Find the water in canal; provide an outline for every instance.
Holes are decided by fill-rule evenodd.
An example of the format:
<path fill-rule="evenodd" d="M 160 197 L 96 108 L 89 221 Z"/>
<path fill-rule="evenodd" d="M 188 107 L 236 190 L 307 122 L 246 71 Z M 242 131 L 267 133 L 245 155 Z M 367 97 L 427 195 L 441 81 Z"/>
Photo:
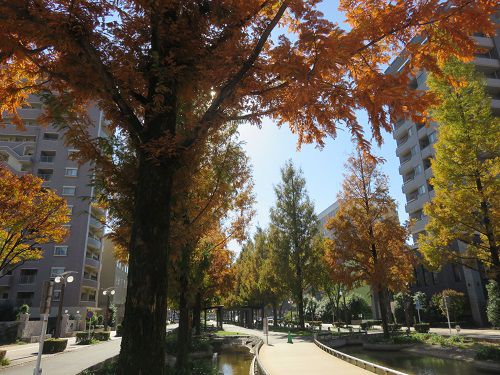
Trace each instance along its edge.
<path fill-rule="evenodd" d="M 371 351 L 364 350 L 361 346 L 347 346 L 337 350 L 355 357 L 410 374 L 421 375 L 474 375 L 485 374 L 475 369 L 472 363 L 464 361 L 448 359 L 444 359 L 412 353 L 404 352 L 393 352 Z"/>
<path fill-rule="evenodd" d="M 242 347 L 233 347 L 235 348 L 224 349 L 218 354 L 217 359 L 218 372 L 222 375 L 248 375 L 253 356 L 249 351 L 248 348 Z"/>

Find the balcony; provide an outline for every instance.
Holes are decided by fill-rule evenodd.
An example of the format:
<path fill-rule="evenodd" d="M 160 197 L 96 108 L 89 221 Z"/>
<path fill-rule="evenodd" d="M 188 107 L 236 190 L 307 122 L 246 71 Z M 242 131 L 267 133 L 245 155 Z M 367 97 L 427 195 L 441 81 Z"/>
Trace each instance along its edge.
<path fill-rule="evenodd" d="M 101 264 L 99 259 L 92 258 L 90 257 L 86 257 L 85 260 L 85 265 L 91 267 L 98 269 L 99 269 L 100 265 Z"/>
<path fill-rule="evenodd" d="M 39 177 L 45 181 L 51 181 L 53 176 L 53 174 L 51 173 L 39 173 L 38 176 Z"/>
<path fill-rule="evenodd" d="M 500 62 L 498 59 L 494 59 L 483 57 L 476 57 L 473 62 L 477 69 L 480 71 L 484 73 L 492 73 L 499 69 L 500 69 Z"/>
<path fill-rule="evenodd" d="M 500 92 L 500 79 L 498 78 L 486 78 L 486 82 L 487 90 L 491 93 L 496 93 Z"/>
<path fill-rule="evenodd" d="M 96 307 L 96 303 L 95 299 L 94 301 L 85 300 L 81 299 L 79 305 L 83 307 Z"/>
<path fill-rule="evenodd" d="M 98 230 L 102 229 L 104 225 L 103 224 L 102 222 L 93 216 L 91 216 L 90 219 L 90 226 L 95 229 L 99 229 Z"/>
<path fill-rule="evenodd" d="M 30 119 L 35 120 L 40 116 L 41 112 L 41 110 L 37 108 L 20 108 L 22 109 L 18 109 L 19 116 L 23 119 Z"/>
<path fill-rule="evenodd" d="M 53 163 L 55 158 L 55 156 L 49 155 L 43 155 L 41 156 L 39 161 L 43 163 Z"/>
<path fill-rule="evenodd" d="M 500 99 L 493 99 L 491 103 L 491 107 L 492 111 L 493 114 L 498 116 L 499 114 L 500 116 Z"/>
<path fill-rule="evenodd" d="M 494 44 L 492 38 L 488 37 L 480 36 L 472 36 L 472 38 L 479 47 L 488 49 L 492 49 L 494 46 Z"/>
<path fill-rule="evenodd" d="M 92 248 L 100 250 L 102 245 L 101 241 L 97 238 L 93 237 L 89 235 L 87 239 L 87 242 L 88 246 L 92 247 Z"/>
<path fill-rule="evenodd" d="M 96 278 L 95 280 L 93 279 L 83 277 L 82 280 L 81 285 L 85 287 L 96 289 L 98 288 L 98 282 Z"/>
<path fill-rule="evenodd" d="M 429 199 L 427 194 L 423 194 L 423 195 L 418 196 L 414 199 L 409 201 L 408 202 L 405 206 L 405 209 L 407 213 L 411 213 L 423 208 L 423 206 Z"/>
<path fill-rule="evenodd" d="M 8 287 L 12 284 L 13 276 L 11 275 L 5 275 L 1 277 L 0 278 L 0 287 Z"/>

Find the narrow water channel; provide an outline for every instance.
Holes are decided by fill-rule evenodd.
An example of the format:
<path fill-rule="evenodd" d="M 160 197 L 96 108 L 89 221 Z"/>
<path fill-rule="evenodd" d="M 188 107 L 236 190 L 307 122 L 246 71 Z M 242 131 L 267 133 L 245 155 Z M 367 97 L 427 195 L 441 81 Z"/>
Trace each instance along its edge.
<path fill-rule="evenodd" d="M 228 349 L 224 349 L 218 354 L 217 359 L 217 363 L 219 374 L 224 375 L 248 375 L 253 356 L 247 348 L 237 347 Z"/>
<path fill-rule="evenodd" d="M 361 359 L 369 361 L 374 363 L 410 374 L 419 375 L 474 375 L 485 374 L 475 369 L 472 363 L 464 361 L 448 359 L 443 359 L 430 356 L 424 356 L 412 353 L 404 352 L 392 352 L 370 351 L 365 350 L 360 346 L 346 346 L 337 350 Z"/>

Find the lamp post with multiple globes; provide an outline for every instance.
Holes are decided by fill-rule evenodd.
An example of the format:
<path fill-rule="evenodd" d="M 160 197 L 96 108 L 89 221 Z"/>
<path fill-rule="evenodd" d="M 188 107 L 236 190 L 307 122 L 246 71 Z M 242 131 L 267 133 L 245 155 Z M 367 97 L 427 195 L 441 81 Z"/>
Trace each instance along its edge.
<path fill-rule="evenodd" d="M 115 293 L 114 287 L 110 287 L 104 290 L 103 291 L 103 295 L 107 296 L 107 301 L 105 314 L 104 323 L 104 328 L 106 332 L 108 329 L 109 314 L 110 308 L 110 303 L 111 295 L 112 297 Z"/>
<path fill-rule="evenodd" d="M 76 274 L 76 271 L 67 271 L 55 277 L 54 281 L 61 284 L 60 296 L 58 310 L 56 325 L 55 337 L 58 338 L 61 336 L 62 311 L 63 305 L 64 295 L 66 284 L 74 281 L 74 278 L 72 274 Z"/>

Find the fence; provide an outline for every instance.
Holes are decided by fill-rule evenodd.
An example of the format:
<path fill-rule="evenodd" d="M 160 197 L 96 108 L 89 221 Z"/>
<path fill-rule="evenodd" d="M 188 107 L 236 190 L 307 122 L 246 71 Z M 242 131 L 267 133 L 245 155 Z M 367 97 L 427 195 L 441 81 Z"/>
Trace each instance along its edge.
<path fill-rule="evenodd" d="M 352 356 L 346 354 L 331 348 L 319 342 L 315 337 L 314 342 L 319 348 L 332 355 L 345 361 L 372 372 L 376 374 L 403 375 L 408 375 L 408 374 L 372 363 Z"/>
<path fill-rule="evenodd" d="M 259 340 L 259 341 L 255 347 L 255 355 L 252 361 L 250 368 L 249 375 L 270 375 L 269 373 L 264 367 L 260 361 L 259 356 L 259 351 L 263 344 L 263 340 Z"/>

